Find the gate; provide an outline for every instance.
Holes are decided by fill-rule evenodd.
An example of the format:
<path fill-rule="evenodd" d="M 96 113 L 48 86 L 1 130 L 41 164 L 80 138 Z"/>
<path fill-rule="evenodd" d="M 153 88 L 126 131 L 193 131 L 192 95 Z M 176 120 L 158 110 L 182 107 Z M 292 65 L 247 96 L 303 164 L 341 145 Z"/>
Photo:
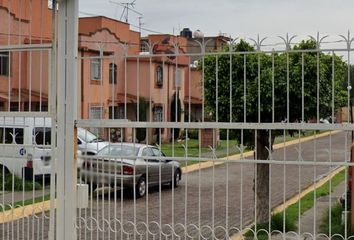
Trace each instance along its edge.
<path fill-rule="evenodd" d="M 353 127 L 352 106 L 352 38 L 350 34 L 334 37 L 319 35 L 303 38 L 288 35 L 274 39 L 237 39 L 226 36 L 205 37 L 199 32 L 192 33 L 186 28 L 177 36 L 162 34 L 142 37 L 125 23 L 101 16 L 79 18 L 78 0 L 51 1 L 50 7 L 45 0 L 0 1 L 0 19 L 5 23 L 0 28 L 0 190 L 0 236 L 5 239 L 278 239 L 350 239 L 352 235 L 351 192 Z"/>
<path fill-rule="evenodd" d="M 1 215 L 0 220 L 1 228 L 0 239 L 54 239 L 55 229 L 55 204 L 54 200 L 56 195 L 55 187 L 56 145 L 56 108 L 55 55 L 55 50 L 52 46 L 52 15 L 47 2 L 43 1 L 1 1 L 0 6 L 1 25 L 0 36 L 0 93 L 0 183 L 0 203 Z"/>

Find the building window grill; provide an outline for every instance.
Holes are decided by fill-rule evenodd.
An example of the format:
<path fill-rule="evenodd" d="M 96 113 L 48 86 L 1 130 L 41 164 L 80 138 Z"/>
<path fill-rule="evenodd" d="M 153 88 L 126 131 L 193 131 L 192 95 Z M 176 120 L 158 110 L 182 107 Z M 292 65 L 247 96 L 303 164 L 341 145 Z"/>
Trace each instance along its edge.
<path fill-rule="evenodd" d="M 163 70 L 161 66 L 157 66 L 156 71 L 156 85 L 160 87 L 164 86 L 163 85 Z"/>
<path fill-rule="evenodd" d="M 90 119 L 102 119 L 103 117 L 103 107 L 101 106 L 91 106 L 90 109 Z"/>

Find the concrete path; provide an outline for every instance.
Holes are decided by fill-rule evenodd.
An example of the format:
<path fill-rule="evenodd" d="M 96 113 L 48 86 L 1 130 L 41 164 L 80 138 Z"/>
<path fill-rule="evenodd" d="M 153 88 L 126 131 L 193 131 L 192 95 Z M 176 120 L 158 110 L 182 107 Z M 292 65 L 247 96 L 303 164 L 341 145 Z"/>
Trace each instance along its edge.
<path fill-rule="evenodd" d="M 330 207 L 337 203 L 340 197 L 345 191 L 345 183 L 344 181 L 334 188 L 332 194 L 318 198 L 313 207 L 304 213 L 300 218 L 300 224 L 298 227 L 297 235 L 291 233 L 287 233 L 285 238 L 280 234 L 274 235 L 273 234 L 272 239 L 277 240 L 281 240 L 286 239 L 291 240 L 299 239 L 298 236 L 300 233 L 301 237 L 300 239 L 307 240 L 324 240 L 328 238 L 321 236 L 320 226 L 327 211 Z"/>

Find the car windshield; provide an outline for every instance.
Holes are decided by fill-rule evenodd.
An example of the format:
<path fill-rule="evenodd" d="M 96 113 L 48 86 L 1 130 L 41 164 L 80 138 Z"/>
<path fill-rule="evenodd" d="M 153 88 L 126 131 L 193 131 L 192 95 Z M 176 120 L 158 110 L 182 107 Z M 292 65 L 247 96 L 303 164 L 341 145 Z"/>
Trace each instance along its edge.
<path fill-rule="evenodd" d="M 89 131 L 85 129 L 81 128 L 78 128 L 77 131 L 78 137 L 84 141 L 85 142 L 92 142 L 98 140 L 98 137 Z"/>
<path fill-rule="evenodd" d="M 137 147 L 126 145 L 109 145 L 102 149 L 98 154 L 100 156 L 112 156 L 116 157 L 129 156 L 137 156 L 139 151 L 139 148 Z"/>

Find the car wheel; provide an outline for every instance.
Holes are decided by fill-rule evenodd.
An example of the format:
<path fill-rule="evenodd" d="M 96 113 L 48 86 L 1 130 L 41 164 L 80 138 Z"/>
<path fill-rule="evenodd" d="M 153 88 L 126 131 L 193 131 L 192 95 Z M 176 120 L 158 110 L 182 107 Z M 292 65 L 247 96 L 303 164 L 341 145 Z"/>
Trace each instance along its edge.
<path fill-rule="evenodd" d="M 146 182 L 144 177 L 141 177 L 136 185 L 136 196 L 137 198 L 141 198 L 141 197 L 145 196 L 146 192 Z"/>
<path fill-rule="evenodd" d="M 174 175 L 174 177 L 173 182 L 170 183 L 171 187 L 177 188 L 179 186 L 181 175 L 181 171 L 178 169 L 177 169 Z"/>
<path fill-rule="evenodd" d="M 93 183 L 87 183 L 88 185 L 88 190 L 89 194 L 91 193 L 95 193 L 94 192 L 97 188 L 97 184 Z"/>

